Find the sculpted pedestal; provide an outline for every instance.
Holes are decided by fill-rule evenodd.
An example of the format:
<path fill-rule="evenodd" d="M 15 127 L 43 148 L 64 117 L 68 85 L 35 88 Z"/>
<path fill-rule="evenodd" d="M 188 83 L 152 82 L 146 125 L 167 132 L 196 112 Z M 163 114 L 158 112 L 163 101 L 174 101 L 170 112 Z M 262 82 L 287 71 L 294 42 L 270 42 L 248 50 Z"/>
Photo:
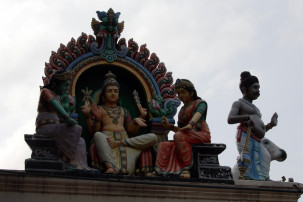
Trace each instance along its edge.
<path fill-rule="evenodd" d="M 64 172 L 67 167 L 66 163 L 63 162 L 60 158 L 55 147 L 55 141 L 52 139 L 48 137 L 36 134 L 32 135 L 24 134 L 24 138 L 26 142 L 32 151 L 31 158 L 26 159 L 25 162 L 25 170 L 28 172 Z"/>

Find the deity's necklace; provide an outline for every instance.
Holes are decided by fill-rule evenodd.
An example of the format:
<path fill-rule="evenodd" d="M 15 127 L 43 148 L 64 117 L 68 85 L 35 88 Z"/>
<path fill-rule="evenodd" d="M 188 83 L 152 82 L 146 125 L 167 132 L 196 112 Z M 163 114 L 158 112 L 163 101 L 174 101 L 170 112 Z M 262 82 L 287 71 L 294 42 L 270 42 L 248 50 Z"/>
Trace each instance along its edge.
<path fill-rule="evenodd" d="M 119 106 L 116 108 L 111 108 L 104 105 L 102 105 L 102 107 L 107 113 L 110 118 L 112 118 L 113 123 L 116 124 L 118 123 L 118 118 L 119 120 L 121 113 L 121 109 L 123 109 Z"/>

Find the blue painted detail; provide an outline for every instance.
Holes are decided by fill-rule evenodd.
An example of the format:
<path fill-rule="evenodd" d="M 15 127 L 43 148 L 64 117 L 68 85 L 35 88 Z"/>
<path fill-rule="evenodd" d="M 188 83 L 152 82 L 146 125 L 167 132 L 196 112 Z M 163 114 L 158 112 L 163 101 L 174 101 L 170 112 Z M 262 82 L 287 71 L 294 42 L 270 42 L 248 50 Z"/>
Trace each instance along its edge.
<path fill-rule="evenodd" d="M 70 117 L 73 118 L 78 118 L 78 113 L 70 113 Z"/>
<path fill-rule="evenodd" d="M 113 48 L 114 52 L 118 57 L 123 58 L 127 55 L 128 51 L 128 47 L 124 45 L 123 44 L 120 48 L 122 49 L 119 51 L 116 49 L 116 45 L 113 45 Z"/>
<path fill-rule="evenodd" d="M 95 55 L 91 52 L 88 53 L 83 55 L 77 58 L 67 67 L 66 71 L 69 71 L 73 69 L 74 67 L 75 66 L 80 62 L 90 57 L 94 56 Z"/>
<path fill-rule="evenodd" d="M 124 45 L 121 46 L 121 51 L 118 51 L 114 45 L 114 51 L 117 56 L 123 58 L 127 55 L 128 51 L 128 47 L 127 47 Z"/>
<path fill-rule="evenodd" d="M 157 83 L 151 73 L 142 65 L 133 59 L 127 56 L 126 56 L 123 58 L 133 63 L 139 67 L 139 68 L 145 72 L 145 73 L 149 78 L 152 82 L 156 90 L 157 94 L 157 95 L 161 95 L 160 92 L 159 87 Z"/>
<path fill-rule="evenodd" d="M 104 52 L 104 51 L 106 47 L 105 43 L 104 42 L 106 40 L 103 39 L 103 44 L 101 48 L 100 49 L 96 48 L 98 47 L 98 43 L 96 42 L 92 42 L 91 47 L 92 52 L 96 55 L 99 55 Z"/>
<path fill-rule="evenodd" d="M 153 118 L 152 121 L 152 123 L 161 123 L 162 118 Z M 171 118 L 168 118 L 169 123 L 171 124 L 175 124 L 175 120 Z"/>
<path fill-rule="evenodd" d="M 177 100 L 171 99 L 169 99 L 165 101 L 164 106 L 164 110 L 165 110 L 167 114 L 166 115 L 167 118 L 172 118 L 176 115 L 177 111 L 177 108 L 180 106 L 181 102 L 178 98 Z"/>
<path fill-rule="evenodd" d="M 101 11 L 96 11 L 97 15 L 100 21 L 101 20 L 102 22 L 103 18 L 103 17 L 107 17 L 108 16 L 106 12 L 105 11 L 99 12 Z"/>

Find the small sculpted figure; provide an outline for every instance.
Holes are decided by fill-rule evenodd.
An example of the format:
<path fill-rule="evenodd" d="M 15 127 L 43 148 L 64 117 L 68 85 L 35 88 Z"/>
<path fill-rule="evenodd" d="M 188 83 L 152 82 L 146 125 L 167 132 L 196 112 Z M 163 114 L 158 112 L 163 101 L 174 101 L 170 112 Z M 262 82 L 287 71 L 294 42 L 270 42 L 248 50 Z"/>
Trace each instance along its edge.
<path fill-rule="evenodd" d="M 184 105 L 181 109 L 178 115 L 178 126 L 171 125 L 166 117 L 162 116 L 162 125 L 171 131 L 175 132 L 173 141 L 169 142 L 161 142 L 158 147 L 155 169 L 159 175 L 173 174 L 180 175 L 181 178 L 190 178 L 190 170 L 192 166 L 192 144 L 207 143 L 211 142 L 210 130 L 206 121 L 207 109 L 207 103 L 198 96 L 193 84 L 189 80 L 183 79 L 177 79 L 175 85 L 178 96 Z"/>
<path fill-rule="evenodd" d="M 102 105 L 98 105 L 95 103 L 90 104 L 87 100 L 82 107 L 82 111 L 86 118 L 86 122 L 90 132 L 93 136 L 93 140 L 98 160 L 101 164 L 105 164 L 106 169 L 105 173 L 118 174 L 126 174 L 131 175 L 135 174 L 137 159 L 139 158 L 141 151 L 149 148 L 157 143 L 157 137 L 155 134 L 151 133 L 135 136 L 140 127 L 146 127 L 145 119 L 147 112 L 145 108 L 142 108 L 141 104 L 137 103 L 138 108 L 140 112 L 140 117 L 132 119 L 128 110 L 119 105 L 119 97 L 120 85 L 116 80 L 116 76 L 110 72 L 107 73 L 105 77 L 100 97 Z"/>
<path fill-rule="evenodd" d="M 154 117 L 161 117 L 165 115 L 166 115 L 166 113 L 163 106 L 163 98 L 159 95 L 155 95 L 151 102 L 148 103 L 148 107 L 151 113 Z"/>
<path fill-rule="evenodd" d="M 262 120 L 260 111 L 252 102 L 257 99 L 260 95 L 260 86 L 258 78 L 245 71 L 241 73 L 240 87 L 243 97 L 233 103 L 230 112 L 228 116 L 228 124 L 234 124 L 239 123 L 237 134 L 237 148 L 240 155 L 241 156 L 245 143 L 248 132 L 248 128 L 251 128 L 248 151 L 248 157 L 250 162 L 247 169 L 243 175 L 244 179 L 259 180 L 265 180 L 269 179 L 269 169 L 271 158 L 269 153 L 261 142 L 261 140 L 265 135 L 266 132 L 276 126 L 278 117 L 277 113 L 274 113 L 269 124 L 265 125 Z"/>
<path fill-rule="evenodd" d="M 60 100 L 63 107 L 66 112 L 71 113 L 73 112 L 76 106 L 75 98 L 68 93 L 63 94 L 65 95 L 60 96 Z"/>
<path fill-rule="evenodd" d="M 38 107 L 38 114 L 36 120 L 36 134 L 48 136 L 54 139 L 58 150 L 62 155 L 62 159 L 68 163 L 72 164 L 75 168 L 82 169 L 89 169 L 87 165 L 86 147 L 84 139 L 81 136 L 82 127 L 72 118 L 71 118 L 61 102 L 60 97 L 65 97 L 64 100 L 68 94 L 70 83 L 70 73 L 63 71 L 56 71 L 52 76 L 50 80 L 48 85 L 43 86 L 40 95 Z"/>

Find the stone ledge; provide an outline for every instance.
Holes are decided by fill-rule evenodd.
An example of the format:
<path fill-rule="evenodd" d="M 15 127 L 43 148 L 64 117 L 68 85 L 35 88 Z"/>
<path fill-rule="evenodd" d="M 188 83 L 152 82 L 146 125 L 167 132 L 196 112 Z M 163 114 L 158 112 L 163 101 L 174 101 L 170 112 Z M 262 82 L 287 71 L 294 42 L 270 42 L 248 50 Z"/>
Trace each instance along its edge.
<path fill-rule="evenodd" d="M 133 201 L 137 202 L 142 201 L 146 202 L 153 201 L 297 201 L 302 193 L 303 184 L 297 183 L 277 182 L 241 181 L 236 181 L 234 185 L 227 184 L 172 181 L 146 180 L 115 178 L 104 178 L 100 177 L 95 179 L 89 178 L 77 178 L 73 176 L 51 176 L 25 173 L 24 171 L 14 171 L 0 170 L 0 198 L 6 201 L 71 201 L 75 202 L 84 200 L 87 201 Z"/>

